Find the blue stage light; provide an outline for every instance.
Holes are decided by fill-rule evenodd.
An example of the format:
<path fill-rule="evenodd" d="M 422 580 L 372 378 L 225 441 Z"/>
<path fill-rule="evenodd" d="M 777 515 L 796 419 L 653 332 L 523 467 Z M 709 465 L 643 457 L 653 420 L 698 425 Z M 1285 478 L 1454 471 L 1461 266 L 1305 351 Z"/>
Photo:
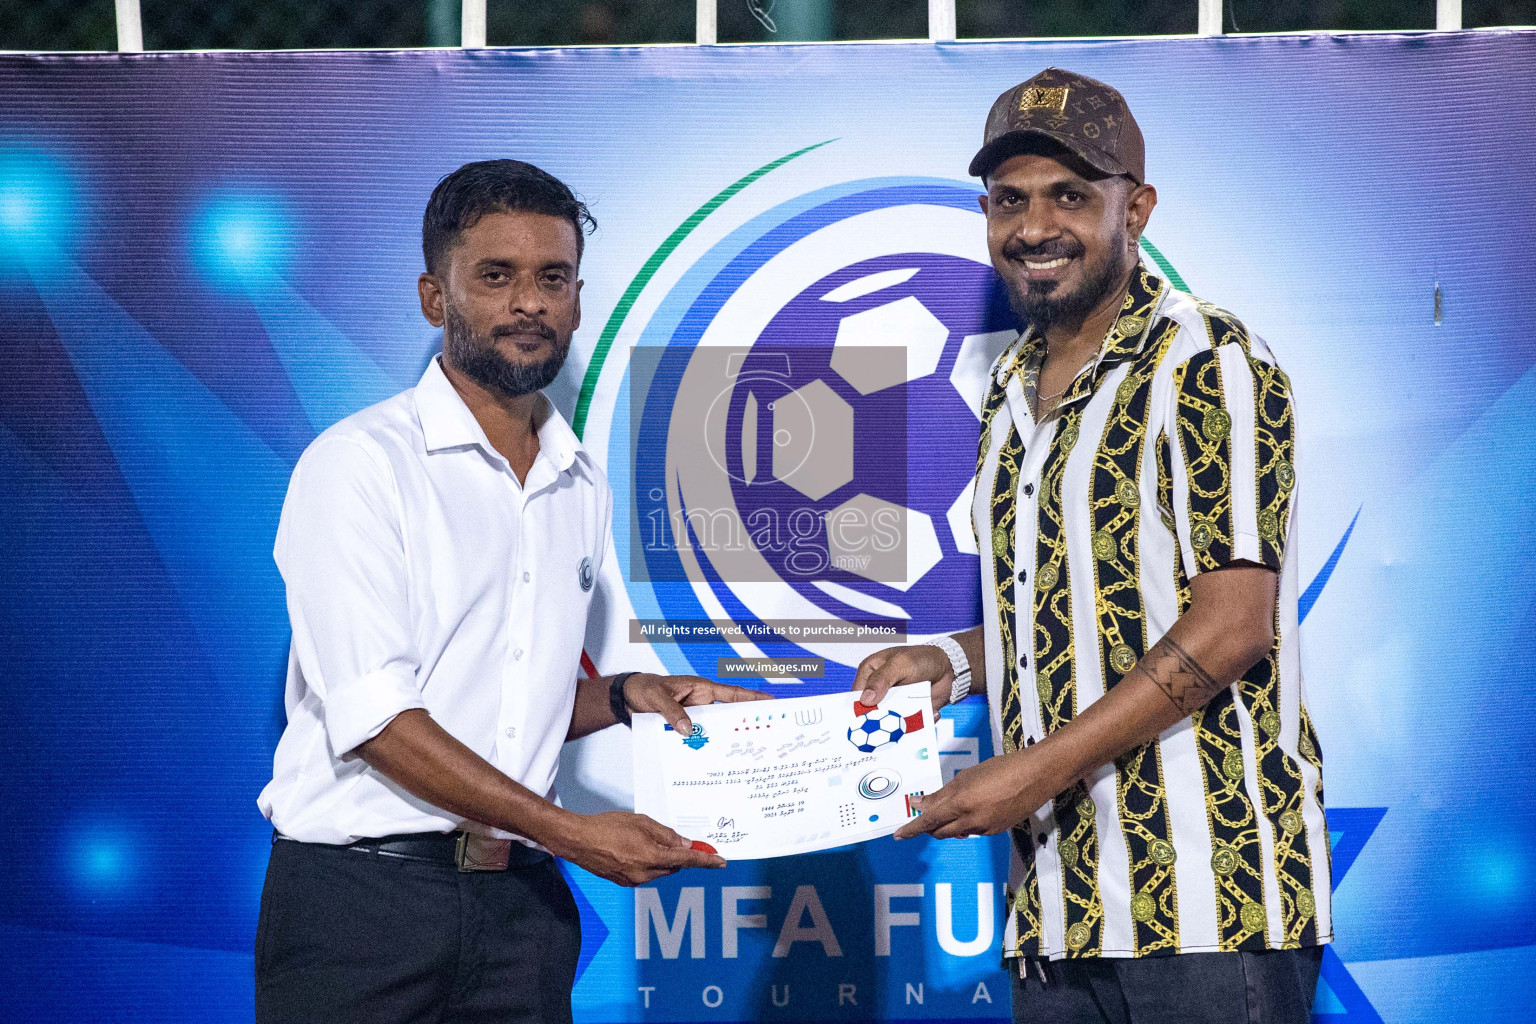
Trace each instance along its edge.
<path fill-rule="evenodd" d="M 193 219 L 191 240 L 194 259 L 204 276 L 217 286 L 244 290 L 260 289 L 282 274 L 291 259 L 293 244 L 291 221 L 283 201 L 270 193 L 222 191 L 209 197 Z"/>
<path fill-rule="evenodd" d="M 1470 890 L 1484 901 L 1499 904 L 1511 902 L 1528 891 L 1525 877 L 1528 867 L 1523 849 L 1509 842 L 1485 846 L 1473 852 L 1468 867 Z"/>
<path fill-rule="evenodd" d="M 129 880 L 131 872 L 131 850 L 121 834 L 91 830 L 77 843 L 71 860 L 75 882 L 81 890 L 100 895 L 120 890 Z"/>
<path fill-rule="evenodd" d="M 73 182 L 63 165 L 50 155 L 30 147 L 0 143 L 0 263 L 19 264 L 64 242 L 72 229 L 76 207 Z"/>

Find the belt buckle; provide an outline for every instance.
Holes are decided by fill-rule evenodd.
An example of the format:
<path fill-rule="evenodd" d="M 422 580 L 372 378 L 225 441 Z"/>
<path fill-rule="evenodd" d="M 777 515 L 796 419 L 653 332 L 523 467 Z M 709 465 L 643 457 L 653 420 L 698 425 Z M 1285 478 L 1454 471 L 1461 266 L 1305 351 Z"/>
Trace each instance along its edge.
<path fill-rule="evenodd" d="M 504 871 L 508 868 L 510 845 L 510 840 L 492 838 L 460 830 L 457 837 L 455 856 L 457 870 L 461 872 L 494 871 Z"/>

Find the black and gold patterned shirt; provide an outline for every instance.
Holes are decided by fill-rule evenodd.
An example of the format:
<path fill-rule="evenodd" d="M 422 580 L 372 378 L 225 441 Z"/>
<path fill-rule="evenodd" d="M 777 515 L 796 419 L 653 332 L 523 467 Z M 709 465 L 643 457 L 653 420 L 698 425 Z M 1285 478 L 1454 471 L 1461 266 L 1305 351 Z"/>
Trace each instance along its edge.
<path fill-rule="evenodd" d="M 1295 520 L 1298 483 L 1290 382 L 1265 343 L 1226 312 L 1173 289 L 1142 265 L 1098 355 L 1041 423 L 1034 422 L 1030 404 L 1043 355 L 1040 340 L 1027 331 L 994 365 L 984 406 L 973 516 L 981 549 L 987 680 L 996 748 L 1009 753 L 1058 729 L 1118 682 L 1189 606 L 1189 579 L 1238 560 L 1266 565 L 1280 573 L 1276 639 L 1269 655 L 1202 709 L 1057 797 L 1013 831 L 1006 956 L 1134 956 L 1306 946 L 1331 940 L 1329 841 L 1323 812 L 1320 751 L 1305 705 L 1299 651 Z"/>

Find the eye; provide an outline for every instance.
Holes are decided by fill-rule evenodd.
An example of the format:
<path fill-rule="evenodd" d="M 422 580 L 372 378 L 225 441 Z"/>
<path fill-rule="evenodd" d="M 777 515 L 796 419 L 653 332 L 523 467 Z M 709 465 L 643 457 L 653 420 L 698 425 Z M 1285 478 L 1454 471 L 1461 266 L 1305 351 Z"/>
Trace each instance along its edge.
<path fill-rule="evenodd" d="M 1063 202 L 1068 205 L 1074 206 L 1079 205 L 1087 199 L 1081 192 L 1073 190 L 1066 190 L 1061 195 Z"/>
<path fill-rule="evenodd" d="M 482 275 L 482 280 L 489 284 L 496 285 L 504 283 L 508 280 L 508 276 L 505 271 L 497 269 L 486 270 Z"/>

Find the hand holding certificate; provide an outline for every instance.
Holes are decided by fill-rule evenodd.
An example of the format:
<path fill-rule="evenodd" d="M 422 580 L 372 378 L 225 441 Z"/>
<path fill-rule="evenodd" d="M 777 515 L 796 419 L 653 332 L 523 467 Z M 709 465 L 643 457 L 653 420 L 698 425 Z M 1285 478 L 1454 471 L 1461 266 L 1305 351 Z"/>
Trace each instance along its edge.
<path fill-rule="evenodd" d="M 911 799 L 937 790 L 941 784 L 933 711 L 927 683 L 893 688 L 877 708 L 864 706 L 853 692 L 743 704 L 721 704 L 688 709 L 694 727 L 686 737 L 673 730 L 659 714 L 634 716 L 635 808 L 729 859 L 759 859 L 816 851 L 888 835 L 917 813 Z"/>

